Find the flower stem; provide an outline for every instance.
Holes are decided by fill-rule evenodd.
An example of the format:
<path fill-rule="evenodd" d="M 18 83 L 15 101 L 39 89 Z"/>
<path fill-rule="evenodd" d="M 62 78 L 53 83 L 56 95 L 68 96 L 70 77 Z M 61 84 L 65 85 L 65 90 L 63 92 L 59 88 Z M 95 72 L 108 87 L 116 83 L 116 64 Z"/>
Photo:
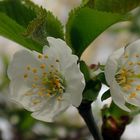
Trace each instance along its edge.
<path fill-rule="evenodd" d="M 94 140 L 103 140 L 101 135 L 99 131 L 96 123 L 93 116 L 91 108 L 91 104 L 89 103 L 81 103 L 81 104 L 78 108 L 79 113 L 82 117 L 87 125 L 91 133 L 94 138 Z"/>

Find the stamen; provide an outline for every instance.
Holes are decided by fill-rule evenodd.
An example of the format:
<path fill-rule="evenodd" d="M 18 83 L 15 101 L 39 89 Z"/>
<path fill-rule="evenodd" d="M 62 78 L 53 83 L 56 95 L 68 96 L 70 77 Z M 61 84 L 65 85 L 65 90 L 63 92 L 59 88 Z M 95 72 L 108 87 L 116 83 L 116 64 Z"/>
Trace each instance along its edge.
<path fill-rule="evenodd" d="M 30 70 L 31 69 L 30 66 L 27 66 L 27 70 Z"/>
<path fill-rule="evenodd" d="M 37 69 L 34 68 L 32 71 L 33 73 L 37 73 Z"/>
<path fill-rule="evenodd" d="M 131 89 L 131 85 L 133 81 L 134 83 L 134 79 L 136 75 L 135 74 L 133 70 L 129 69 L 128 70 L 124 68 L 122 69 L 121 69 L 115 77 L 118 84 L 126 91 L 130 90 Z M 132 64 L 131 62 L 130 64 Z"/>
<path fill-rule="evenodd" d="M 51 94 L 49 93 L 46 94 L 47 97 L 51 97 Z"/>
<path fill-rule="evenodd" d="M 126 85 L 122 88 L 127 91 L 131 89 L 131 85 L 127 85 L 129 84 Z"/>
<path fill-rule="evenodd" d="M 35 88 L 38 86 L 36 84 L 32 84 L 32 87 Z"/>
<path fill-rule="evenodd" d="M 44 58 L 48 59 L 48 55 L 45 55 Z"/>
<path fill-rule="evenodd" d="M 137 65 L 140 65 L 140 62 L 137 62 Z"/>
<path fill-rule="evenodd" d="M 136 97 L 138 95 L 134 92 L 130 94 L 129 98 L 132 99 Z"/>
<path fill-rule="evenodd" d="M 45 69 L 46 65 L 45 64 L 41 64 L 40 67 L 41 69 Z"/>
<path fill-rule="evenodd" d="M 124 54 L 124 58 L 128 58 L 128 54 Z"/>
<path fill-rule="evenodd" d="M 57 98 L 58 101 L 62 101 L 62 97 L 60 96 L 58 97 Z"/>
<path fill-rule="evenodd" d="M 132 66 L 134 63 L 130 61 L 129 63 L 128 61 L 128 65 Z"/>
<path fill-rule="evenodd" d="M 36 81 L 39 79 L 38 76 L 35 76 L 34 79 Z"/>
<path fill-rule="evenodd" d="M 56 61 L 56 62 L 60 62 L 57 58 Z"/>
<path fill-rule="evenodd" d="M 41 100 L 37 99 L 35 99 L 31 102 L 35 105 L 41 102 Z"/>
<path fill-rule="evenodd" d="M 46 76 L 47 74 L 47 72 L 43 72 L 43 76 Z"/>
<path fill-rule="evenodd" d="M 139 84 L 136 88 L 137 91 L 140 91 L 140 86 Z"/>
<path fill-rule="evenodd" d="M 24 74 L 24 77 L 25 79 L 28 78 L 28 74 Z"/>
<path fill-rule="evenodd" d="M 43 92 L 39 91 L 38 94 L 40 96 L 44 96 Z"/>
<path fill-rule="evenodd" d="M 42 55 L 40 53 L 38 56 L 39 59 L 42 59 Z"/>
<path fill-rule="evenodd" d="M 29 96 L 33 94 L 32 92 L 28 92 L 23 95 L 28 96 Z"/>
<path fill-rule="evenodd" d="M 51 90 L 47 89 L 47 91 L 46 91 L 49 95 L 51 92 Z"/>

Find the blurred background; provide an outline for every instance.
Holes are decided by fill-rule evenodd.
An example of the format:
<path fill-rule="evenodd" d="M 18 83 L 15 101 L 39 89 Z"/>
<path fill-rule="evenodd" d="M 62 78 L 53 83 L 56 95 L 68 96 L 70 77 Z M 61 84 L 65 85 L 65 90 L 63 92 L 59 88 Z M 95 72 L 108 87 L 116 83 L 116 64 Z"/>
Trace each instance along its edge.
<path fill-rule="evenodd" d="M 83 121 L 74 107 L 70 107 L 67 111 L 60 116 L 55 123 L 46 123 L 35 120 L 30 117 L 30 113 L 25 110 L 20 106 L 10 101 L 9 96 L 8 78 L 7 77 L 6 70 L 9 62 L 16 51 L 23 47 L 15 43 L 0 36 L 0 140 L 88 140 L 92 139 L 88 130 Z M 84 53 L 81 58 L 89 65 L 98 63 L 105 64 L 109 55 L 115 50 L 121 47 L 123 47 L 132 42 L 140 38 L 140 10 L 139 8 L 133 11 L 134 17 L 131 22 L 125 22 L 114 25 L 97 38 L 88 48 Z M 36 3 L 51 11 L 62 21 L 64 26 L 67 20 L 69 11 L 80 4 L 81 0 L 32 0 Z M 137 115 L 132 123 L 128 125 L 122 137 L 122 140 L 140 140 L 140 115 Z M 99 96 L 96 102 L 92 104 L 94 114 L 98 125 L 101 126 L 102 123 L 101 118 L 101 114 L 100 110 L 104 105 L 109 103 L 109 100 L 102 102 L 100 100 L 101 94 L 108 88 L 103 85 Z"/>

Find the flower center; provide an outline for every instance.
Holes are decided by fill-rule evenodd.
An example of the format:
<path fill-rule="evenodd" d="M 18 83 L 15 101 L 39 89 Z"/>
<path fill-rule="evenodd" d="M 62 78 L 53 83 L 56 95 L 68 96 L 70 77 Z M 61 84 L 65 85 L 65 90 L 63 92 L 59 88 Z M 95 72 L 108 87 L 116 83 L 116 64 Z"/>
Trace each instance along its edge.
<path fill-rule="evenodd" d="M 66 83 L 64 78 L 54 65 L 50 64 L 52 65 L 48 66 L 47 68 L 45 63 L 42 63 L 39 68 L 33 68 L 29 65 L 25 68 L 25 72 L 26 71 L 23 77 L 24 77 L 25 80 L 29 80 L 30 79 L 29 75 L 31 75 L 31 79 L 33 79 L 32 83 L 32 87 L 35 91 L 34 93 L 32 92 L 26 93 L 27 97 L 29 95 L 33 95 L 35 93 L 42 97 L 55 97 L 59 100 L 62 100 L 62 95 L 65 91 Z M 42 60 L 47 59 L 48 59 L 48 56 L 46 55 L 38 55 L 38 59 Z M 59 61 L 60 60 L 56 59 L 55 63 L 59 65 Z"/>
<path fill-rule="evenodd" d="M 121 87 L 125 87 L 126 85 L 130 85 L 134 80 L 133 79 L 135 75 L 133 70 L 128 70 L 124 68 L 120 70 L 115 76 L 117 82 Z"/>
<path fill-rule="evenodd" d="M 64 78 L 59 74 L 61 73 L 55 72 L 50 72 L 48 76 L 47 75 L 42 78 L 42 83 L 46 88 L 46 93 L 51 96 L 59 96 L 63 93 L 65 92 L 65 82 Z"/>
<path fill-rule="evenodd" d="M 136 82 L 137 79 L 140 79 L 140 74 L 136 74 L 134 71 L 129 69 L 130 70 L 128 70 L 124 68 L 120 70 L 119 71 L 115 76 L 115 78 L 118 84 L 122 87 L 123 91 L 129 94 L 129 98 L 132 99 L 136 97 L 138 92 L 140 91 L 140 85 L 138 85 L 132 82 Z"/>

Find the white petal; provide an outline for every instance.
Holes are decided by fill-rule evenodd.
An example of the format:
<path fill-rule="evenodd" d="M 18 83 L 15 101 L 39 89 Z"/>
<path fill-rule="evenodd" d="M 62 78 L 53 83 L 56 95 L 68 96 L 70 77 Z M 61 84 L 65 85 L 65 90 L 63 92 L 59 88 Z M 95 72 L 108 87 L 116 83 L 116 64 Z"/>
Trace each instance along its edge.
<path fill-rule="evenodd" d="M 32 70 L 33 69 L 37 69 L 37 75 L 39 76 L 41 75 L 40 64 L 41 64 L 38 59 L 37 59 L 32 51 L 26 50 L 22 50 L 17 52 L 16 52 L 8 68 L 8 75 L 10 79 L 10 80 L 23 81 L 23 83 L 26 83 L 31 85 L 33 81 L 34 77 L 34 73 L 33 73 L 31 69 L 31 71 L 27 71 L 27 66 L 30 66 Z M 27 74 L 28 74 L 28 77 L 25 82 L 24 75 Z"/>
<path fill-rule="evenodd" d="M 107 81 L 109 85 L 111 85 L 115 75 L 118 68 L 118 60 L 120 57 L 124 52 L 124 48 L 120 48 L 120 49 L 116 51 L 108 58 L 107 63 L 105 67 L 105 76 Z"/>
<path fill-rule="evenodd" d="M 118 84 L 115 79 L 113 79 L 110 89 L 111 96 L 115 104 L 117 105 L 124 110 L 128 112 L 130 112 L 130 109 L 125 106 L 125 102 L 124 95 L 125 93 L 122 92 L 119 85 Z"/>
<path fill-rule="evenodd" d="M 140 95 L 138 94 L 137 93 L 136 97 L 132 98 L 128 97 L 131 95 L 129 94 L 125 94 L 125 98 L 126 102 L 127 102 L 136 106 L 140 107 Z"/>
<path fill-rule="evenodd" d="M 66 42 L 60 39 L 58 39 L 51 37 L 47 37 L 48 43 L 49 41 L 49 46 L 54 48 L 61 52 L 63 51 L 64 48 L 65 53 L 72 53 L 72 51 L 66 43 Z M 48 50 L 43 50 L 46 51 L 47 51 Z M 45 53 L 45 52 L 44 51 L 44 53 Z M 46 52 L 46 53 L 47 53 L 48 52 Z"/>
<path fill-rule="evenodd" d="M 65 72 L 65 78 L 67 87 L 66 92 L 70 93 L 71 97 L 71 101 L 74 106 L 78 107 L 80 104 L 82 100 L 82 93 L 85 87 L 85 82 L 84 77 L 79 68 L 77 64 L 73 64 L 73 65 L 67 68 Z"/>
<path fill-rule="evenodd" d="M 55 99 L 51 99 L 47 102 L 46 106 L 45 106 L 39 111 L 35 111 L 37 112 L 32 113 L 32 117 L 33 117 L 39 120 L 47 122 L 51 122 L 54 121 L 57 116 L 64 111 L 69 107 L 69 104 L 66 102 L 62 100 L 63 101 L 58 101 Z"/>
<path fill-rule="evenodd" d="M 31 89 L 31 88 L 24 84 L 23 85 L 21 81 L 12 81 L 10 84 L 10 95 L 13 100 L 15 100 L 19 101 L 21 97 L 22 96 L 24 96 L 22 95 Z"/>
<path fill-rule="evenodd" d="M 140 40 L 138 40 L 132 43 L 127 46 L 125 51 L 128 55 L 128 57 L 133 56 L 135 54 L 140 54 Z"/>
<path fill-rule="evenodd" d="M 24 108 L 28 110 L 33 112 L 32 115 L 35 118 L 44 121 L 51 121 L 60 113 L 67 109 L 69 105 L 74 104 L 72 105 L 78 106 L 80 105 L 82 98 L 82 93 L 84 89 L 85 85 L 84 77 L 79 68 L 77 64 L 78 57 L 74 55 L 72 55 L 72 53 L 71 49 L 67 46 L 65 42 L 59 39 L 57 39 L 49 37 L 48 39 L 49 45 L 50 47 L 45 46 L 43 50 L 44 55 L 48 55 L 48 58 L 44 56 L 40 58 L 39 55 L 42 55 L 37 52 L 33 52 L 26 50 L 20 51 L 15 54 L 13 59 L 8 69 L 8 75 L 11 81 L 11 94 L 12 98 L 24 106 Z M 36 83 L 37 86 L 41 86 L 40 81 L 42 81 L 42 70 L 40 67 L 43 62 L 43 64 L 45 63 L 47 67 L 48 68 L 44 70 L 47 72 L 51 71 L 54 68 L 60 68 L 58 69 L 57 69 L 60 73 L 65 79 L 68 85 L 66 88 L 66 92 L 62 97 L 62 101 L 58 101 L 55 96 L 53 97 L 49 97 L 45 96 L 44 98 L 38 94 L 36 94 L 38 89 L 36 88 L 32 89 L 35 79 L 35 73 L 37 73 L 38 78 L 41 78 Z M 38 71 L 36 72 L 31 71 L 33 72 L 28 71 L 27 66 L 31 66 L 29 67 L 34 68 Z M 24 74 L 28 72 L 28 79 L 26 75 Z M 54 65 L 55 66 L 50 68 L 48 67 L 52 65 Z M 58 59 L 60 61 L 55 61 Z"/>
<path fill-rule="evenodd" d="M 26 109 L 30 111 L 36 111 L 40 109 L 45 103 L 47 100 L 46 101 L 44 97 L 41 98 L 34 90 L 36 89 L 32 89 L 26 85 L 21 82 L 17 81 L 14 81 L 10 83 L 10 87 L 11 95 L 12 100 L 13 100 L 20 104 Z M 42 101 L 36 104 L 33 103 L 36 101 L 40 101 L 38 100 Z M 32 93 L 32 94 L 29 93 L 33 92 Z"/>
<path fill-rule="evenodd" d="M 49 46 L 51 47 L 44 46 L 43 51 L 43 53 L 48 55 L 52 62 L 55 63 L 55 60 L 58 59 L 59 59 L 60 63 L 59 62 L 60 66 L 60 71 L 62 71 L 62 72 L 68 67 L 74 63 L 77 63 L 78 59 L 79 58 L 75 55 L 72 55 L 72 51 L 63 40 L 59 39 L 51 38 L 53 37 L 48 37 L 47 40 L 48 38 Z"/>

